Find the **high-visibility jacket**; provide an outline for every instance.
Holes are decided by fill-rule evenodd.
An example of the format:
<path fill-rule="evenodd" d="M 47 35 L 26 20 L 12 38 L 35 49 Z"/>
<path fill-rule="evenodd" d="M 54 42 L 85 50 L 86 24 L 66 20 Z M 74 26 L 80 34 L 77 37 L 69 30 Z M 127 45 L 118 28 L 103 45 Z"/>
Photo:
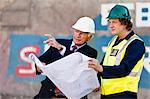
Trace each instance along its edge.
<path fill-rule="evenodd" d="M 112 78 L 106 79 L 101 77 L 101 94 L 104 95 L 108 95 L 122 92 L 127 91 L 133 92 L 137 93 L 138 89 L 138 84 L 140 77 L 143 65 L 144 59 L 144 54 L 143 57 L 139 60 L 130 73 L 130 74 L 124 77 L 118 78 Z M 106 66 L 119 66 L 119 65 L 124 57 L 125 55 L 126 49 L 130 43 L 136 39 L 143 41 L 135 34 L 132 36 L 127 40 L 125 39 L 122 41 L 117 45 L 113 46 L 117 38 L 117 36 L 116 35 L 108 45 L 105 56 L 103 61 L 103 65 Z M 111 51 L 114 50 L 113 52 Z"/>

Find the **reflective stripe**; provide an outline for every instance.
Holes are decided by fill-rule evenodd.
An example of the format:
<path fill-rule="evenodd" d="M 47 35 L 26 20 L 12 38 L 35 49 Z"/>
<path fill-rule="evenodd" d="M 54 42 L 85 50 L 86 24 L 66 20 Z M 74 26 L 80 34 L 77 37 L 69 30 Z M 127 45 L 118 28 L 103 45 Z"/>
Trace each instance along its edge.
<path fill-rule="evenodd" d="M 138 72 L 131 72 L 128 76 L 136 77 L 141 75 L 140 74 L 139 72 Z"/>
<path fill-rule="evenodd" d="M 126 91 L 135 92 L 135 94 L 138 90 L 138 84 L 140 77 L 140 75 L 141 73 L 144 60 L 144 54 L 143 56 L 137 63 L 132 70 L 128 75 L 124 77 L 116 78 L 106 79 L 102 77 L 101 80 L 101 94 L 104 95 L 108 95 L 122 92 Z M 134 35 L 128 40 L 125 39 L 122 41 L 118 44 L 119 45 L 113 46 L 115 41 L 117 40 L 115 39 L 113 39 L 108 45 L 106 53 L 104 58 L 103 65 L 108 66 L 116 66 L 114 65 L 119 66 L 120 64 L 120 63 L 124 57 L 126 52 L 126 48 L 128 47 L 130 43 L 136 39 L 143 41 L 138 37 L 139 36 Z M 114 49 L 119 50 L 116 56 L 111 54 L 112 53 Z"/>
<path fill-rule="evenodd" d="M 140 39 L 137 35 L 133 35 L 127 42 L 123 47 L 118 53 L 116 57 L 115 65 L 120 65 L 122 52 L 130 43 L 136 39 L 143 41 L 143 40 Z"/>
<path fill-rule="evenodd" d="M 123 47 L 119 52 L 117 56 L 116 57 L 115 65 L 120 65 L 121 55 L 123 54 L 121 54 L 124 48 L 126 48 L 130 43 L 136 39 L 143 41 L 143 40 L 140 39 L 137 35 L 133 35 Z M 137 72 L 132 72 L 127 76 L 130 76 L 135 77 L 140 76 L 142 69 Z"/>
<path fill-rule="evenodd" d="M 133 35 L 124 46 L 120 51 L 122 52 L 123 49 L 127 47 L 130 43 L 136 39 L 143 41 L 143 40 L 140 39 L 137 35 Z"/>
<path fill-rule="evenodd" d="M 140 76 L 142 71 L 143 67 L 137 72 L 135 72 L 131 71 L 131 72 L 128 76 L 136 77 Z M 145 56 L 141 57 L 144 58 L 144 57 Z"/>

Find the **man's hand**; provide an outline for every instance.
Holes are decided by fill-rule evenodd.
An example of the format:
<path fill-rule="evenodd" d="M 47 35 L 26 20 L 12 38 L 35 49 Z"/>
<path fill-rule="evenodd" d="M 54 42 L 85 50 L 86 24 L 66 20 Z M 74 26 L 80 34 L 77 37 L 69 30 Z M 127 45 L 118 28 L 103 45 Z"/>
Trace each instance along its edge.
<path fill-rule="evenodd" d="M 94 92 L 96 92 L 100 91 L 100 87 L 97 87 L 97 88 L 92 91 Z"/>
<path fill-rule="evenodd" d="M 98 62 L 99 61 L 93 58 L 89 60 L 89 67 L 94 69 L 95 71 L 102 72 L 103 70 L 102 64 L 101 66 L 100 63 Z"/>
<path fill-rule="evenodd" d="M 36 67 L 38 72 L 42 72 L 42 71 L 38 66 Z"/>
<path fill-rule="evenodd" d="M 36 68 L 38 72 L 42 72 L 42 71 L 37 65 Z M 47 65 L 46 64 L 42 62 L 43 65 Z"/>
<path fill-rule="evenodd" d="M 56 41 L 54 37 L 50 34 L 44 34 L 47 38 L 48 36 L 48 39 L 44 41 L 44 43 L 49 45 L 59 50 L 63 48 L 61 44 Z"/>

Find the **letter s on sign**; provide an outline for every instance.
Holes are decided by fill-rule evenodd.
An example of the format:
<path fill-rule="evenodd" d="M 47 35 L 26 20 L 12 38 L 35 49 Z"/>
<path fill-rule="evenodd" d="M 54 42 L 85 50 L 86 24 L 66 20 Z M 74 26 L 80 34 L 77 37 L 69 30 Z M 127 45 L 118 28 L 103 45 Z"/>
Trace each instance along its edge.
<path fill-rule="evenodd" d="M 40 47 L 38 46 L 29 46 L 22 48 L 20 51 L 20 59 L 29 64 L 27 66 L 23 65 L 18 65 L 16 68 L 16 72 L 15 70 L 16 76 L 21 77 L 35 77 L 36 75 L 35 69 L 35 65 L 33 61 L 31 61 L 28 57 L 29 53 L 39 54 L 40 52 Z"/>

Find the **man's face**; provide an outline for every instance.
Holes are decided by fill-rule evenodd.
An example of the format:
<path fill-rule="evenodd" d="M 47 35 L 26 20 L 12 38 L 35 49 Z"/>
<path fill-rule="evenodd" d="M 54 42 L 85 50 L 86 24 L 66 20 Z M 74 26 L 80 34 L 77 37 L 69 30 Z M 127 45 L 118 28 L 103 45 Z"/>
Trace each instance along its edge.
<path fill-rule="evenodd" d="M 80 31 L 75 29 L 73 33 L 73 42 L 77 45 L 82 45 L 83 44 L 91 38 L 91 35 L 88 33 Z"/>
<path fill-rule="evenodd" d="M 122 35 L 120 34 L 126 30 L 126 26 L 121 24 L 119 20 L 120 19 L 109 19 L 108 22 L 110 32 L 114 35 Z"/>

